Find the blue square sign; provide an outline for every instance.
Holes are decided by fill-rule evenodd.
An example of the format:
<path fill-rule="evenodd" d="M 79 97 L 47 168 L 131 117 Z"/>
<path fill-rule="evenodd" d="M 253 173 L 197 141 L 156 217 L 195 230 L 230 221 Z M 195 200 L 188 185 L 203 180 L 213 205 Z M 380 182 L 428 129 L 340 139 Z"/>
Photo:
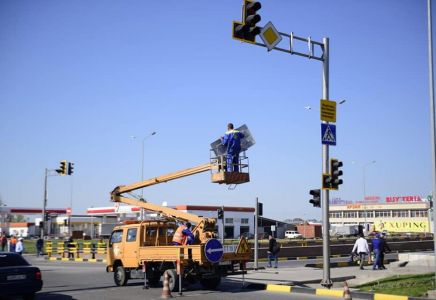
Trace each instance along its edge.
<path fill-rule="evenodd" d="M 336 146 L 336 140 L 337 142 L 336 135 L 336 125 L 324 123 L 321 123 L 321 138 L 322 144 L 330 145 L 331 146 Z"/>

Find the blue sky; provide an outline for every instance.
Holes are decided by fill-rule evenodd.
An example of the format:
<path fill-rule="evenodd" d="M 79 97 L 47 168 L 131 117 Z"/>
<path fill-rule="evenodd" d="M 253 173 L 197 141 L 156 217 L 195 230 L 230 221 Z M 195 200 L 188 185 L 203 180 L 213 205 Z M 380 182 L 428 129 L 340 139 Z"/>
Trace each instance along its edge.
<path fill-rule="evenodd" d="M 48 177 L 48 207 L 68 207 L 72 201 L 74 214 L 85 213 L 87 206 L 111 206 L 109 192 L 117 186 L 141 180 L 142 141 L 131 136 L 145 137 L 156 131 L 145 143 L 144 178 L 150 178 L 209 162 L 209 145 L 226 131 L 226 123 L 247 124 L 256 140 L 256 145 L 249 149 L 251 182 L 230 190 L 225 186 L 210 183 L 209 173 L 205 173 L 147 188 L 143 194 L 149 202 L 157 204 L 167 201 L 169 205 L 200 204 L 235 206 L 253 206 L 256 196 L 264 205 L 264 216 L 281 220 L 298 217 L 321 218 L 321 210 L 311 207 L 309 191 L 321 185 L 321 145 L 319 113 L 304 106 L 319 107 L 322 96 L 322 62 L 235 41 L 231 37 L 232 21 L 240 19 L 242 1 L 81 1 L 24 1 L 0 2 L 0 195 L 7 206 L 42 207 L 45 169 L 57 169 L 62 159 L 76 163 L 73 176 Z M 330 156 L 343 161 L 344 184 L 330 197 L 356 201 L 363 200 L 362 168 L 350 162 L 377 162 L 366 167 L 366 195 L 384 199 L 389 196 L 427 196 L 431 190 L 431 162 L 427 25 L 427 0 L 357 1 L 307 0 L 302 1 L 262 1 L 260 27 L 271 21 L 279 31 L 322 42 L 323 37 L 330 38 L 330 101 L 347 100 L 337 108 L 337 147 L 330 147 Z M 307 44 L 297 42 L 296 51 L 306 52 Z M 285 48 L 288 40 L 284 39 L 279 46 Z"/>

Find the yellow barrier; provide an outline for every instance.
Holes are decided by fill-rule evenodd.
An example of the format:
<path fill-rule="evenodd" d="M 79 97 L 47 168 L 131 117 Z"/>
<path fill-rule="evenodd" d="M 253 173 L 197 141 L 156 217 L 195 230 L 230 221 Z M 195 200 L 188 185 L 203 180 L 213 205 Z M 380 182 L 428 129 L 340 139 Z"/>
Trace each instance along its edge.
<path fill-rule="evenodd" d="M 307 247 L 308 243 L 307 241 L 299 241 L 296 243 L 301 244 L 302 247 Z"/>

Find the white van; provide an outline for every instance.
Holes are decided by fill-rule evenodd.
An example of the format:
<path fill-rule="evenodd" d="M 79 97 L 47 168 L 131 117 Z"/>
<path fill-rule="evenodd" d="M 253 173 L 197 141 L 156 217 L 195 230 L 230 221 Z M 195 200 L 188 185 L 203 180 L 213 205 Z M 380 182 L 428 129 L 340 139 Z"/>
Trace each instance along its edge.
<path fill-rule="evenodd" d="M 298 238 L 302 238 L 302 235 L 297 231 L 286 231 L 285 234 L 285 238 L 291 238 L 289 239 Z"/>

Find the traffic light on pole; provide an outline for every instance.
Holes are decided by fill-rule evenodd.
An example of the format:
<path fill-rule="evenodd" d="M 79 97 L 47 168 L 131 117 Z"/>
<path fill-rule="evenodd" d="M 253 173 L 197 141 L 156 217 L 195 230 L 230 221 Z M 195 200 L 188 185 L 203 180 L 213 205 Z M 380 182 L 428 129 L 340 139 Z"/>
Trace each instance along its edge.
<path fill-rule="evenodd" d="M 68 226 L 68 220 L 66 219 L 63 220 L 64 226 Z"/>
<path fill-rule="evenodd" d="M 234 21 L 233 24 L 233 38 L 239 40 L 246 42 L 252 43 L 256 43 L 255 37 L 260 33 L 261 29 L 255 25 L 261 20 L 261 16 L 256 13 L 262 7 L 260 2 L 256 2 L 251 0 L 244 0 L 243 13 L 243 23 Z"/>
<path fill-rule="evenodd" d="M 333 159 L 333 157 L 330 161 L 331 182 L 331 189 L 334 190 L 339 190 L 339 185 L 343 184 L 343 180 L 338 177 L 343 175 L 343 171 L 339 169 L 339 168 L 343 166 L 343 163 L 339 161 L 337 160 L 339 159 Z"/>
<path fill-rule="evenodd" d="M 74 167 L 73 168 L 74 164 L 75 163 L 69 162 L 68 162 L 68 175 L 72 175 Z"/>
<path fill-rule="evenodd" d="M 331 188 L 331 180 L 332 182 L 331 174 L 327 174 L 323 173 L 322 176 L 322 189 L 325 190 L 330 190 Z"/>
<path fill-rule="evenodd" d="M 310 195 L 314 196 L 313 197 L 309 202 L 313 204 L 314 207 L 321 207 L 321 190 L 319 189 L 313 189 L 315 190 L 310 190 Z"/>
<path fill-rule="evenodd" d="M 262 216 L 263 214 L 263 203 L 258 202 L 258 208 L 257 213 L 258 211 L 258 216 Z"/>
<path fill-rule="evenodd" d="M 224 215 L 224 211 L 221 209 L 217 209 L 218 220 L 219 219 L 223 219 Z"/>
<path fill-rule="evenodd" d="M 66 175 L 67 171 L 67 161 L 63 160 L 64 161 L 61 161 L 60 165 L 60 169 L 56 169 L 56 172 L 60 174 L 61 175 Z"/>

